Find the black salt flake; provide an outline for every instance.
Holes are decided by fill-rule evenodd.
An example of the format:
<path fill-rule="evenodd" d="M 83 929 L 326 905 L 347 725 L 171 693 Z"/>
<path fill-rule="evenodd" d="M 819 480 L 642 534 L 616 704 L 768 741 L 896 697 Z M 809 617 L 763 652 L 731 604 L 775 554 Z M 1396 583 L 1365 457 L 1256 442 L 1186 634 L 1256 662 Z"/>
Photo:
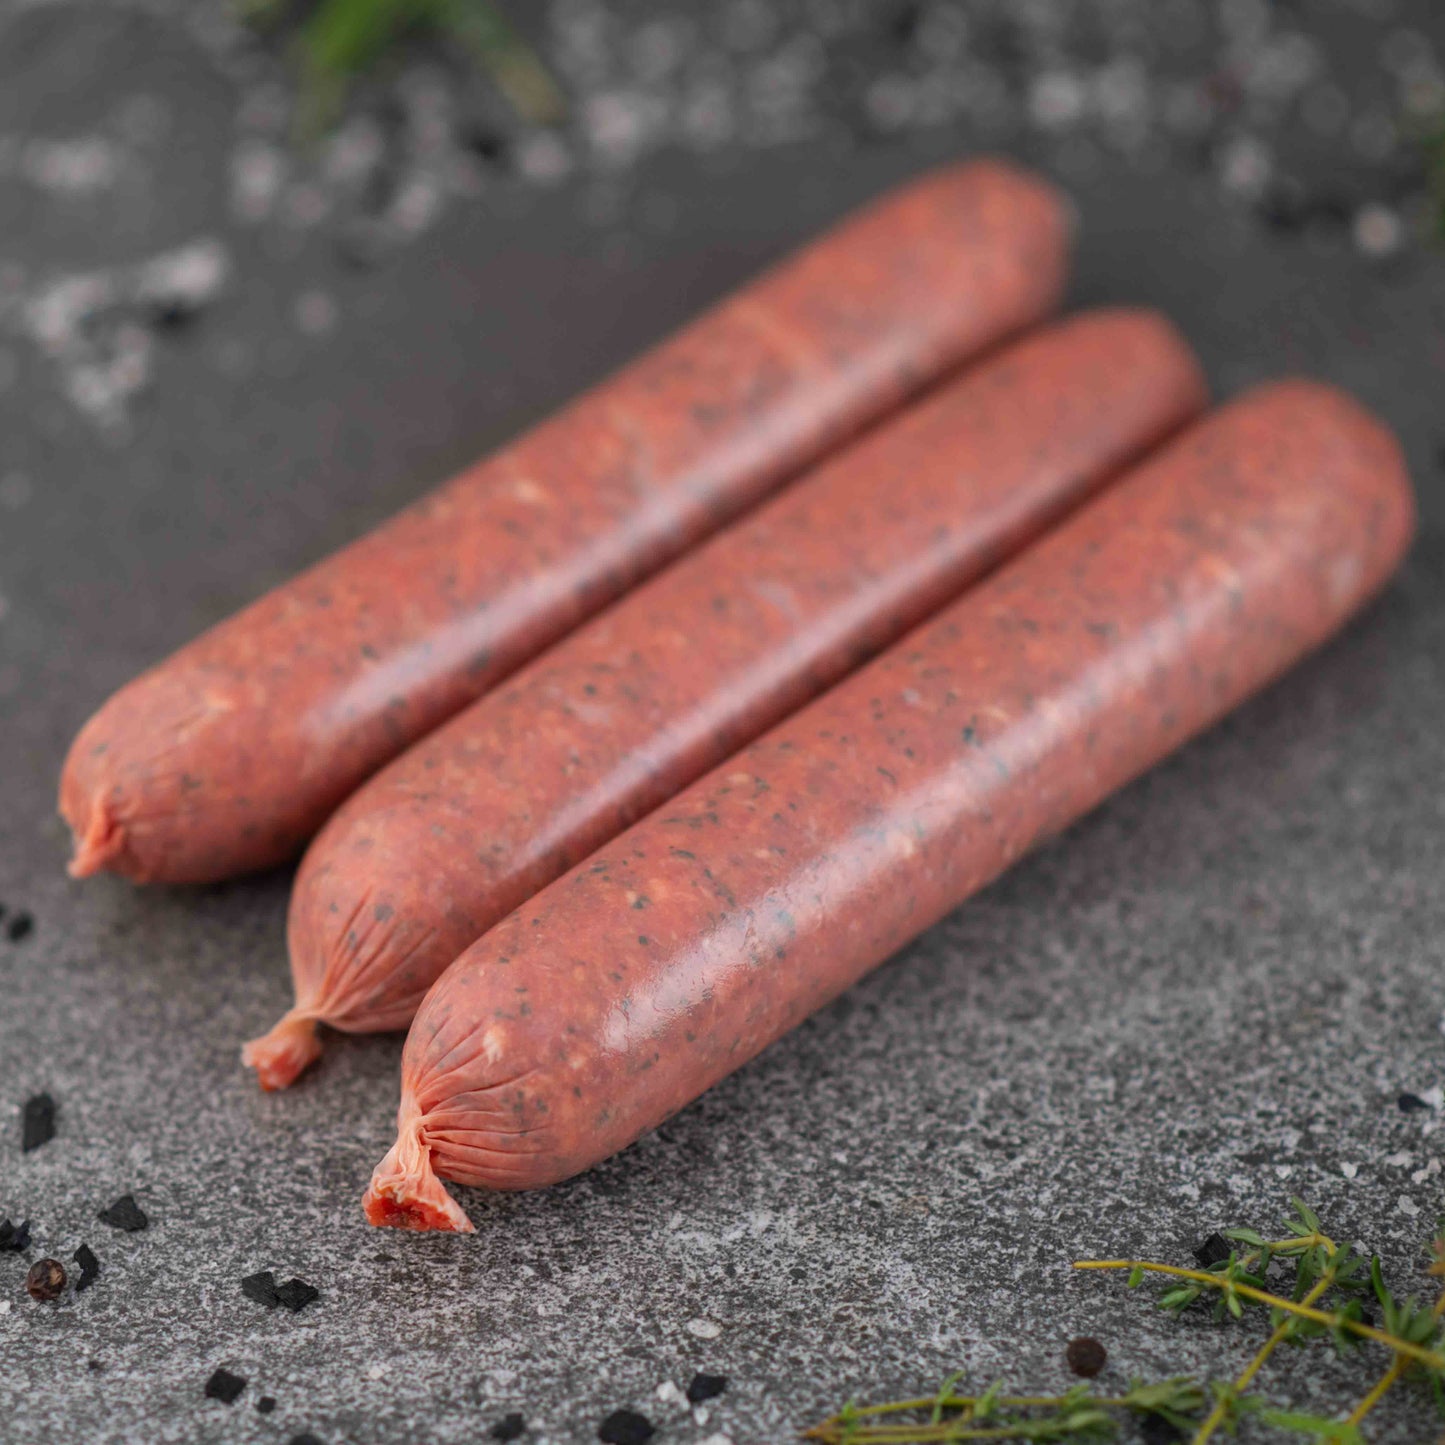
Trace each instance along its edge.
<path fill-rule="evenodd" d="M 23 1220 L 16 1226 L 8 1218 L 0 1222 L 0 1251 L 18 1253 L 28 1249 L 31 1239 L 30 1220 Z"/>
<path fill-rule="evenodd" d="M 277 1403 L 274 1397 L 268 1396 L 262 1396 L 257 1400 L 256 1407 L 257 1412 L 263 1415 L 268 1415 L 274 1411 Z"/>
<path fill-rule="evenodd" d="M 97 1278 L 100 1270 L 99 1260 L 87 1244 L 82 1243 L 71 1257 L 79 1267 L 80 1273 L 76 1283 L 76 1293 L 83 1291 Z"/>
<path fill-rule="evenodd" d="M 507 161 L 511 147 L 509 137 L 502 131 L 482 121 L 471 121 L 460 127 L 459 138 L 463 146 L 481 159 L 490 163 L 501 164 Z"/>
<path fill-rule="evenodd" d="M 32 915 L 25 911 L 20 911 L 10 918 L 6 926 L 6 935 L 11 942 L 20 942 L 30 935 L 34 928 L 34 921 Z"/>
<path fill-rule="evenodd" d="M 604 1445 L 645 1445 L 655 1433 L 655 1428 L 645 1416 L 628 1409 L 619 1409 L 608 1415 L 599 1425 L 597 1435 Z"/>
<path fill-rule="evenodd" d="M 186 327 L 198 317 L 199 309 L 190 299 L 179 295 L 158 296 L 151 301 L 146 314 L 148 322 L 154 329 L 162 331 L 177 331 Z"/>
<path fill-rule="evenodd" d="M 280 1303 L 274 1273 L 268 1270 L 263 1270 L 244 1277 L 240 1282 L 241 1291 L 249 1299 L 272 1309 Z"/>
<path fill-rule="evenodd" d="M 689 1403 L 696 1405 L 722 1394 L 727 1389 L 728 1381 L 727 1376 L 703 1373 L 696 1373 L 687 1387 L 686 1394 Z"/>
<path fill-rule="evenodd" d="M 247 1382 L 245 1378 L 234 1374 L 222 1367 L 216 1369 L 207 1381 L 204 1388 L 204 1396 L 209 1399 L 216 1399 L 227 1405 L 232 1405 L 245 1389 Z"/>
<path fill-rule="evenodd" d="M 276 1301 L 294 1312 L 298 1312 L 320 1297 L 319 1289 L 295 1277 L 275 1289 Z"/>
<path fill-rule="evenodd" d="M 1208 1269 L 1217 1264 L 1225 1263 L 1233 1252 L 1229 1243 L 1218 1231 L 1209 1235 L 1201 1244 L 1192 1251 L 1195 1258 L 1202 1268 Z"/>
<path fill-rule="evenodd" d="M 110 1206 L 98 1215 L 99 1220 L 113 1228 L 126 1232 L 136 1232 L 144 1230 L 148 1227 L 148 1217 L 137 1204 L 132 1194 L 126 1194 L 121 1196 Z"/>
<path fill-rule="evenodd" d="M 1426 1100 L 1413 1093 L 1403 1092 L 1398 1096 L 1397 1105 L 1401 1113 L 1427 1112 L 1433 1108 Z"/>
<path fill-rule="evenodd" d="M 324 1445 L 323 1441 L 315 1435 L 309 1432 L 303 1432 L 292 1437 L 287 1445 Z"/>
<path fill-rule="evenodd" d="M 519 1413 L 512 1411 L 494 1423 L 489 1430 L 490 1438 L 507 1443 L 518 1439 L 526 1432 L 526 1423 L 524 1417 Z"/>
<path fill-rule="evenodd" d="M 22 1152 L 30 1152 L 49 1142 L 55 1135 L 56 1103 L 48 1093 L 40 1093 L 27 1099 L 22 1107 Z"/>

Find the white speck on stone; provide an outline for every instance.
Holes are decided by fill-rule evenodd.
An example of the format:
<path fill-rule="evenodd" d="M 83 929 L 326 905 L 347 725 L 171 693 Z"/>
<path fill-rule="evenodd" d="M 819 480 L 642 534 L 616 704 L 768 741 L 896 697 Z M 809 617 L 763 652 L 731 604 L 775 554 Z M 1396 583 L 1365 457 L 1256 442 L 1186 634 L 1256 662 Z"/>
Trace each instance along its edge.
<path fill-rule="evenodd" d="M 331 209 L 331 199 L 320 186 L 308 183 L 292 185 L 285 193 L 282 214 L 285 223 L 298 230 L 310 230 L 324 219 Z"/>
<path fill-rule="evenodd" d="M 708 1407 L 704 1405 L 700 1405 L 693 1409 L 692 1416 L 694 1424 L 700 1429 L 706 1427 L 710 1418 L 710 1411 Z"/>
<path fill-rule="evenodd" d="M 647 115 L 641 97 L 629 91 L 602 92 L 585 103 L 583 118 L 584 127 L 594 151 L 605 161 L 620 165 L 631 161 L 643 147 L 647 138 Z"/>
<path fill-rule="evenodd" d="M 641 79 L 655 83 L 666 78 L 675 72 L 686 50 L 689 38 L 689 25 L 683 19 L 657 19 L 644 24 L 637 32 L 633 40 L 631 61 Z"/>
<path fill-rule="evenodd" d="M 122 393 L 129 394 L 139 390 L 149 377 L 152 340 L 148 332 L 133 324 L 128 324 L 120 328 L 115 341 L 115 356 L 111 366 L 112 382 Z"/>
<path fill-rule="evenodd" d="M 518 146 L 517 165 L 522 175 L 531 181 L 542 184 L 553 184 L 564 178 L 572 168 L 572 156 L 565 143 L 560 137 L 549 131 L 540 131 L 524 138 Z"/>
<path fill-rule="evenodd" d="M 370 175 L 382 158 L 385 148 L 385 139 L 375 119 L 364 115 L 351 118 L 328 140 L 322 164 L 324 173 L 330 183 L 343 187 L 353 187 Z"/>
<path fill-rule="evenodd" d="M 43 351 L 52 356 L 58 356 L 73 349 L 78 343 L 81 323 L 93 312 L 110 303 L 114 296 L 114 283 L 106 273 L 92 273 L 63 278 L 46 286 L 32 297 L 26 308 L 27 328 Z"/>
<path fill-rule="evenodd" d="M 390 218 L 399 231 L 408 236 L 418 235 L 429 227 L 440 212 L 443 199 L 442 186 L 437 178 L 424 172 L 410 177 L 402 187 L 391 209 Z"/>
<path fill-rule="evenodd" d="M 298 298 L 294 309 L 297 327 L 306 335 L 317 336 L 330 331 L 336 323 L 338 312 L 337 303 L 326 293 L 316 289 L 302 293 Z"/>
<path fill-rule="evenodd" d="M 914 87 L 907 77 L 899 75 L 884 75 L 875 80 L 868 86 L 865 97 L 865 105 L 871 119 L 883 129 L 900 129 L 908 124 L 913 115 L 916 102 Z"/>
<path fill-rule="evenodd" d="M 661 1383 L 657 1386 L 654 1393 L 657 1400 L 662 1404 L 683 1407 L 687 1405 L 686 1397 L 673 1381 L 668 1380 Z"/>
<path fill-rule="evenodd" d="M 735 118 L 731 92 L 725 84 L 713 79 L 705 79 L 696 83 L 683 99 L 680 108 L 680 121 L 683 134 L 697 149 L 709 149 L 725 144 L 735 132 Z"/>
<path fill-rule="evenodd" d="M 225 285 L 230 269 L 229 253 L 219 240 L 206 238 L 155 257 L 139 269 L 136 279 L 136 295 L 143 300 L 181 300 L 193 307 L 212 301 Z"/>
<path fill-rule="evenodd" d="M 279 136 L 285 129 L 290 115 L 291 105 L 287 89 L 279 83 L 269 83 L 248 88 L 243 97 L 236 120 L 240 128 Z"/>
<path fill-rule="evenodd" d="M 375 1381 L 380 1380 L 386 1376 L 388 1367 L 384 1362 L 376 1362 L 367 1367 L 367 1377 L 371 1380 Z"/>
<path fill-rule="evenodd" d="M 1322 66 L 1322 56 L 1318 42 L 1298 32 L 1291 32 L 1267 42 L 1254 58 L 1249 70 L 1249 87 L 1251 92 L 1278 101 L 1286 100 L 1296 94 L 1315 78 Z"/>
<path fill-rule="evenodd" d="M 1143 68 L 1137 59 L 1125 56 L 1111 62 L 1099 70 L 1094 81 L 1095 100 L 1100 113 L 1109 121 L 1118 126 L 1132 126 L 1138 124 L 1147 110 L 1149 101 L 1148 84 Z"/>
<path fill-rule="evenodd" d="M 1409 1168 L 1413 1162 L 1413 1155 L 1408 1151 L 1401 1151 L 1385 1157 L 1384 1162 L 1387 1166 L 1395 1168 Z"/>
<path fill-rule="evenodd" d="M 1353 1179 L 1357 1177 L 1359 1168 L 1358 1164 L 1351 1162 L 1345 1162 L 1340 1165 L 1340 1171 L 1343 1177 L 1347 1179 Z"/>
<path fill-rule="evenodd" d="M 231 211 L 243 223 L 255 224 L 266 219 L 272 212 L 285 183 L 287 166 L 285 156 L 279 148 L 261 140 L 249 140 L 238 146 L 231 159 L 230 188 Z"/>
<path fill-rule="evenodd" d="M 92 136 L 63 140 L 33 139 L 26 145 L 23 165 L 26 175 L 36 185 L 54 194 L 75 197 L 107 188 L 115 182 L 121 166 L 121 155 L 115 144 L 104 137 Z"/>
<path fill-rule="evenodd" d="M 0 1301 L 0 1314 L 6 1314 L 10 1312 L 11 1308 L 11 1301 Z"/>
<path fill-rule="evenodd" d="M 1371 203 L 1361 208 L 1355 217 L 1353 225 L 1354 243 L 1361 254 L 1373 260 L 1384 260 L 1398 253 L 1404 242 L 1404 226 L 1397 212 L 1382 203 Z"/>
<path fill-rule="evenodd" d="M 689 1321 L 686 1326 L 687 1331 L 697 1338 L 705 1340 L 712 1340 L 718 1338 L 722 1332 L 722 1327 L 716 1322 L 702 1318 L 696 1318 Z"/>
<path fill-rule="evenodd" d="M 732 1438 L 721 1432 L 716 1432 L 702 1440 L 699 1445 L 733 1445 Z"/>
<path fill-rule="evenodd" d="M 1277 1177 L 1281 1179 L 1287 1179 L 1293 1174 L 1293 1166 L 1288 1164 L 1280 1164 L 1273 1167 Z"/>
<path fill-rule="evenodd" d="M 1272 160 L 1269 152 L 1259 140 L 1250 136 L 1241 136 L 1232 141 L 1224 152 L 1221 164 L 1221 179 L 1226 189 L 1245 198 L 1256 198 L 1262 193 L 1272 174 Z"/>
<path fill-rule="evenodd" d="M 1432 1109 L 1437 1111 L 1445 1106 L 1445 1089 L 1440 1085 L 1435 1085 L 1429 1089 L 1419 1093 L 1418 1097 Z"/>
<path fill-rule="evenodd" d="M 1088 100 L 1086 86 L 1076 74 L 1064 70 L 1043 73 L 1032 82 L 1028 102 L 1030 117 L 1036 125 L 1048 129 L 1069 127 L 1083 116 Z"/>
<path fill-rule="evenodd" d="M 1414 1217 L 1419 1214 L 1420 1209 L 1413 1199 L 1406 1195 L 1400 1195 L 1397 1201 L 1397 1210 L 1408 1217 Z"/>

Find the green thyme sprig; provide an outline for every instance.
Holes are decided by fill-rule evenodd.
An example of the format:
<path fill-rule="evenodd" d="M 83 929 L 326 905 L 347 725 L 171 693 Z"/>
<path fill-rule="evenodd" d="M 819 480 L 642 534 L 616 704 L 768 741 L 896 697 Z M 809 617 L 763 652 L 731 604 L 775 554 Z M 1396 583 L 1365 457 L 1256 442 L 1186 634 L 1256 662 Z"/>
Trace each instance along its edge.
<path fill-rule="evenodd" d="M 428 30 L 449 36 L 473 55 L 520 115 L 533 124 L 555 124 L 566 116 L 566 98 L 537 52 L 491 0 L 322 0 L 299 25 L 294 41 L 302 76 L 301 130 L 312 135 L 337 117 L 352 79 L 373 66 L 390 46 L 409 33 Z M 238 0 L 244 17 L 257 28 L 279 28 L 296 14 L 295 0 Z"/>
<path fill-rule="evenodd" d="M 1296 1198 L 1282 1237 L 1271 1240 L 1244 1226 L 1224 1230 L 1222 1236 L 1236 1246 L 1226 1258 L 1197 1269 L 1144 1260 L 1082 1260 L 1073 1266 L 1081 1270 L 1127 1271 L 1131 1289 L 1155 1274 L 1169 1281 L 1157 1305 L 1172 1314 L 1210 1303 L 1219 1319 L 1243 1321 L 1265 1312 L 1271 1332 L 1234 1378 L 1200 1384 L 1183 1376 L 1155 1382 L 1134 1380 L 1123 1395 L 1101 1395 L 1084 1385 L 1060 1395 L 1004 1395 L 1001 1381 L 977 1396 L 958 1391 L 959 1375 L 949 1377 L 933 1397 L 866 1406 L 850 1404 L 805 1434 L 828 1445 L 900 1445 L 977 1440 L 1060 1441 L 1108 1438 L 1122 1418 L 1153 1416 L 1190 1435 L 1192 1445 L 1204 1445 L 1223 1431 L 1232 1435 L 1246 1418 L 1296 1436 L 1343 1445 L 1364 1445 L 1361 1423 L 1401 1379 L 1426 1382 L 1442 1414 L 1445 1406 L 1445 1291 L 1430 1306 L 1399 1298 L 1387 1287 L 1378 1257 L 1367 1260 L 1327 1236 L 1315 1211 Z M 1277 1348 L 1302 1346 L 1326 1338 L 1343 1354 L 1353 1354 L 1372 1342 L 1390 1351 L 1389 1365 L 1344 1419 L 1278 1408 L 1251 1388 Z M 1430 1276 L 1445 1280 L 1445 1220 L 1443 1216 L 1431 1242 Z M 1364 1302 L 1372 1297 L 1380 1309 L 1380 1326 L 1367 1321 Z M 1277 1286 L 1270 1283 L 1271 1268 L 1286 1275 Z"/>
<path fill-rule="evenodd" d="M 832 1445 L 910 1445 L 916 1442 L 951 1442 L 985 1440 L 1055 1441 L 1109 1438 L 1114 1430 L 1113 1412 L 1130 1412 L 1138 1416 L 1154 1415 L 1184 1429 L 1197 1420 L 1207 1399 L 1202 1386 L 1186 1377 L 1151 1383 L 1133 1381 L 1124 1395 L 1102 1397 L 1083 1384 L 1059 1396 L 1016 1396 L 1003 1394 L 1000 1381 L 978 1396 L 955 1393 L 958 1376 L 952 1376 L 933 1397 L 874 1406 L 845 1405 L 838 1414 L 805 1432 L 805 1437 Z M 888 1421 L 882 1417 L 926 1413 L 927 1419 Z"/>

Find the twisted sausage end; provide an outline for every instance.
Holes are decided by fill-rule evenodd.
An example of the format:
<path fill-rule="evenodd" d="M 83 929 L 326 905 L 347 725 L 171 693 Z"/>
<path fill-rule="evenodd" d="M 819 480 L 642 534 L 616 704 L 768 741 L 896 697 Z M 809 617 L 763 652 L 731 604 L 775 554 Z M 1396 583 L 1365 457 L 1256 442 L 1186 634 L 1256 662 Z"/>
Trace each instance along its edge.
<path fill-rule="evenodd" d="M 362 1202 L 363 1211 L 371 1225 L 425 1231 L 475 1232 L 475 1228 L 464 1212 L 446 1190 L 432 1168 L 430 1150 L 421 1139 L 418 1119 L 414 1117 L 401 1126 L 396 1143 L 377 1167 Z"/>
<path fill-rule="evenodd" d="M 299 1075 L 320 1057 L 323 1049 L 314 1020 L 307 1016 L 299 1016 L 293 1011 L 282 1018 L 269 1033 L 245 1044 L 241 1052 L 242 1064 L 255 1070 L 260 1087 L 267 1092 L 288 1088 Z"/>

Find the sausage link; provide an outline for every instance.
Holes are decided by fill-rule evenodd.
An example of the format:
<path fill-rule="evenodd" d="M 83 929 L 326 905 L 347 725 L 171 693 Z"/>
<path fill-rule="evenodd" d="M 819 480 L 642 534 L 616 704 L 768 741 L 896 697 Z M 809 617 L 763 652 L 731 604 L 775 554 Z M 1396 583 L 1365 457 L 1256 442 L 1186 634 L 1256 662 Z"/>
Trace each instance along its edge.
<path fill-rule="evenodd" d="M 1161 316 L 1123 310 L 1084 316 L 1034 334 L 888 422 L 595 618 L 391 764 L 345 802 L 308 849 L 293 892 L 288 933 L 297 1004 L 272 1031 L 243 1050 L 264 1088 L 284 1087 L 319 1053 L 316 1020 L 354 1032 L 406 1027 L 427 988 L 464 948 L 549 881 L 900 635 L 1196 414 L 1207 399 L 1201 373 L 1186 344 Z"/>
<path fill-rule="evenodd" d="M 404 1048 L 398 1141 L 375 1173 L 364 1204 L 371 1222 L 422 1228 L 470 1228 L 437 1176 L 498 1189 L 532 1188 L 567 1178 L 624 1147 L 738 1067 L 1008 867 L 1318 646 L 1385 582 L 1409 544 L 1414 506 L 1399 449 L 1388 433 L 1346 396 L 1310 382 L 1285 382 L 1256 390 L 1197 425 L 1023 554 L 878 659 L 717 768 L 511 914 L 460 957 L 426 996 Z"/>
<path fill-rule="evenodd" d="M 761 277 L 529 433 L 362 538 L 218 625 L 116 693 L 80 731 L 63 770 L 59 805 L 77 840 L 70 872 L 80 877 L 108 868 L 138 881 L 203 882 L 287 860 L 362 780 L 569 629 L 966 356 L 1049 313 L 1062 293 L 1068 245 L 1065 205 L 1047 185 L 1003 163 L 979 162 L 946 168 L 890 194 Z"/>

